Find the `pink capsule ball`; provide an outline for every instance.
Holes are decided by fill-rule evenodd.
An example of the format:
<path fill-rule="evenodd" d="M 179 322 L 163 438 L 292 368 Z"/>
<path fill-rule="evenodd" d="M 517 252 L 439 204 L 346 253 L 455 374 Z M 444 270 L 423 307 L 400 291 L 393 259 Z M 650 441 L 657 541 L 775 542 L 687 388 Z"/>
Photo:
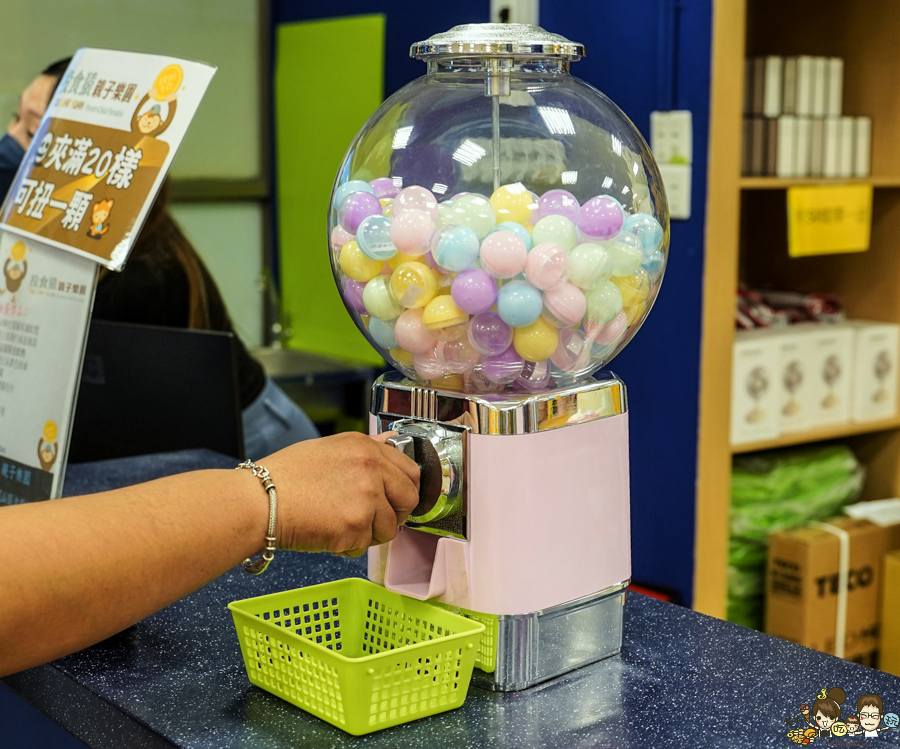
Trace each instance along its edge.
<path fill-rule="evenodd" d="M 396 248 L 402 253 L 415 256 L 424 255 L 430 249 L 430 243 L 435 227 L 434 221 L 430 214 L 425 211 L 416 209 L 409 209 L 399 215 L 395 213 L 390 232 L 391 240 Z"/>
<path fill-rule="evenodd" d="M 446 372 L 445 366 L 436 356 L 434 348 L 424 353 L 413 355 L 413 367 L 415 371 L 422 379 L 429 380 L 436 379 L 442 377 Z"/>
<path fill-rule="evenodd" d="M 575 326 L 580 324 L 586 312 L 586 299 L 582 290 L 570 283 L 564 283 L 557 287 L 548 290 L 543 294 L 544 318 L 556 327 L 565 328 Z"/>
<path fill-rule="evenodd" d="M 613 198 L 606 196 L 599 196 L 589 200 L 582 206 L 577 218 L 576 225 L 583 238 L 598 239 L 608 239 L 619 233 L 624 223 L 624 213 L 621 205 Z"/>
<path fill-rule="evenodd" d="M 392 199 L 396 197 L 400 190 L 400 188 L 394 184 L 393 180 L 389 177 L 380 177 L 369 182 L 370 186 L 375 190 L 375 194 L 379 199 L 388 198 Z"/>
<path fill-rule="evenodd" d="M 434 349 L 436 340 L 426 328 L 423 321 L 423 308 L 413 308 L 405 311 L 398 316 L 394 328 L 394 334 L 399 347 L 413 354 L 422 354 Z"/>
<path fill-rule="evenodd" d="M 537 207 L 532 219 L 533 223 L 537 223 L 541 219 L 551 215 L 558 215 L 563 216 L 574 223 L 577 219 L 580 208 L 579 202 L 572 193 L 561 189 L 555 189 L 544 193 L 537 202 Z"/>
<path fill-rule="evenodd" d="M 578 329 L 568 328 L 560 331 L 558 347 L 550 358 L 552 363 L 561 370 L 568 372 L 576 372 L 589 366 L 590 362 L 592 345 L 585 337 L 584 333 Z"/>
<path fill-rule="evenodd" d="M 556 244 L 547 242 L 535 246 L 527 256 L 525 267 L 526 279 L 536 288 L 542 290 L 550 289 L 563 283 L 567 280 L 568 255 L 563 248 Z"/>
<path fill-rule="evenodd" d="M 603 325 L 598 325 L 595 323 L 589 323 L 585 325 L 585 330 L 589 339 L 599 344 L 606 345 L 616 344 L 620 340 L 628 325 L 626 312 L 623 310 L 611 321 Z"/>
<path fill-rule="evenodd" d="M 438 202 L 434 195 L 427 189 L 416 185 L 412 185 L 399 191 L 394 199 L 393 206 L 393 214 L 395 219 L 402 214 L 412 210 L 418 210 L 425 211 L 434 220 L 437 216 Z"/>
<path fill-rule="evenodd" d="M 355 235 L 351 234 L 345 230 L 340 225 L 336 225 L 331 232 L 330 242 L 332 250 L 338 251 L 347 243 L 355 239 Z"/>
<path fill-rule="evenodd" d="M 525 267 L 528 255 L 526 246 L 522 239 L 511 231 L 502 230 L 491 233 L 481 242 L 480 257 L 481 264 L 485 271 L 496 278 L 507 279 L 515 276 L 522 272 Z"/>
<path fill-rule="evenodd" d="M 366 192 L 356 192 L 347 195 L 341 202 L 338 208 L 338 221 L 344 230 L 355 236 L 357 229 L 365 218 L 375 215 L 382 215 L 382 208 L 378 199 L 374 194 Z"/>

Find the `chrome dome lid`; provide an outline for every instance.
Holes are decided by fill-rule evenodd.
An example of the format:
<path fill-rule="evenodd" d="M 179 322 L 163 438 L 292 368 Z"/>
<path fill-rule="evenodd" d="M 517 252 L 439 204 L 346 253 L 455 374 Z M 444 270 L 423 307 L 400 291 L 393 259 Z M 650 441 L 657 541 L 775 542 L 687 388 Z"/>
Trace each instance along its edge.
<path fill-rule="evenodd" d="M 454 55 L 501 57 L 543 57 L 576 61 L 585 55 L 584 46 L 560 35 L 551 33 L 535 25 L 510 23 L 489 23 L 460 25 L 411 45 L 410 57 L 426 60 L 431 58 Z"/>

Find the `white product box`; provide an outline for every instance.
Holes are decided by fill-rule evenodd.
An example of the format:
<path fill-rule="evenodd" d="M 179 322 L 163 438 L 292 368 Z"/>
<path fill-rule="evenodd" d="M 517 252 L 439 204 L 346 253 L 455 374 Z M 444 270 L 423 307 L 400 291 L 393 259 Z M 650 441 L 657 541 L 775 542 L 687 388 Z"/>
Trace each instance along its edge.
<path fill-rule="evenodd" d="M 779 411 L 779 390 L 776 384 L 778 375 L 776 338 L 767 331 L 739 331 L 735 337 L 733 355 L 730 440 L 733 445 L 776 438 L 780 434 Z"/>
<path fill-rule="evenodd" d="M 854 382 L 852 400 L 852 417 L 854 421 L 866 421 L 891 418 L 898 415 L 898 359 L 900 355 L 900 325 L 865 321 L 853 321 L 850 325 L 855 332 L 854 363 Z"/>
<path fill-rule="evenodd" d="M 808 326 L 791 326 L 785 329 L 773 329 L 773 336 L 777 349 L 777 376 L 775 384 L 779 395 L 779 407 L 780 429 L 782 433 L 801 431 L 809 428 L 814 410 L 810 339 Z"/>
<path fill-rule="evenodd" d="M 783 115 L 777 119 L 776 176 L 783 178 L 797 177 L 797 128 L 798 118 L 790 115 Z"/>
<path fill-rule="evenodd" d="M 855 123 L 854 140 L 853 173 L 853 177 L 868 177 L 870 173 L 871 159 L 871 118 L 867 117 L 857 117 L 853 119 Z"/>
<path fill-rule="evenodd" d="M 808 325 L 810 353 L 810 371 L 811 397 L 813 404 L 809 426 L 822 426 L 850 421 L 853 372 L 853 360 L 854 330 L 851 326 L 826 324 Z"/>

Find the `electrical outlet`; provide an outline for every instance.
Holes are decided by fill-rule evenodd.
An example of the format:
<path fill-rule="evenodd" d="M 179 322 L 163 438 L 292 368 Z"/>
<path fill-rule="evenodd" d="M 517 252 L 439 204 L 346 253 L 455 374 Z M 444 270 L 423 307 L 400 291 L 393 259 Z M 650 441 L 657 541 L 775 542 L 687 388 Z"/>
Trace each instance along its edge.
<path fill-rule="evenodd" d="M 680 164 L 692 164 L 692 116 L 689 110 L 675 110 L 673 111 L 656 111 L 651 113 L 651 149 L 657 163 Z"/>
<path fill-rule="evenodd" d="M 691 164 L 658 164 L 665 189 L 671 219 L 690 219 L 691 189 Z"/>
<path fill-rule="evenodd" d="M 539 15 L 539 0 L 491 0 L 490 7 L 491 23 L 518 23 L 538 25 Z"/>

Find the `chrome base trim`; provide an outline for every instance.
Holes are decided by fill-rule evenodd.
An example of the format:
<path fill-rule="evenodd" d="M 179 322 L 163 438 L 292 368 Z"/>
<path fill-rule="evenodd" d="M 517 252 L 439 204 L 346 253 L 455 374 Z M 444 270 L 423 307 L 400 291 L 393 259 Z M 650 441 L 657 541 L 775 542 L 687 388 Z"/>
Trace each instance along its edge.
<path fill-rule="evenodd" d="M 625 581 L 601 592 L 544 610 L 526 614 L 498 616 L 498 632 L 496 665 L 493 674 L 475 668 L 472 683 L 480 688 L 496 691 L 520 691 L 588 664 L 617 654 L 621 651 L 623 635 L 622 627 L 626 589 L 630 581 Z"/>
<path fill-rule="evenodd" d="M 370 413 L 379 420 L 379 431 L 385 431 L 391 422 L 406 418 L 460 425 L 471 429 L 473 433 L 487 435 L 509 435 L 542 432 L 627 413 L 626 385 L 613 373 L 605 370 L 577 385 L 527 394 L 504 393 L 490 394 L 467 394 L 456 391 L 421 387 L 393 371 L 378 378 L 373 386 Z"/>

